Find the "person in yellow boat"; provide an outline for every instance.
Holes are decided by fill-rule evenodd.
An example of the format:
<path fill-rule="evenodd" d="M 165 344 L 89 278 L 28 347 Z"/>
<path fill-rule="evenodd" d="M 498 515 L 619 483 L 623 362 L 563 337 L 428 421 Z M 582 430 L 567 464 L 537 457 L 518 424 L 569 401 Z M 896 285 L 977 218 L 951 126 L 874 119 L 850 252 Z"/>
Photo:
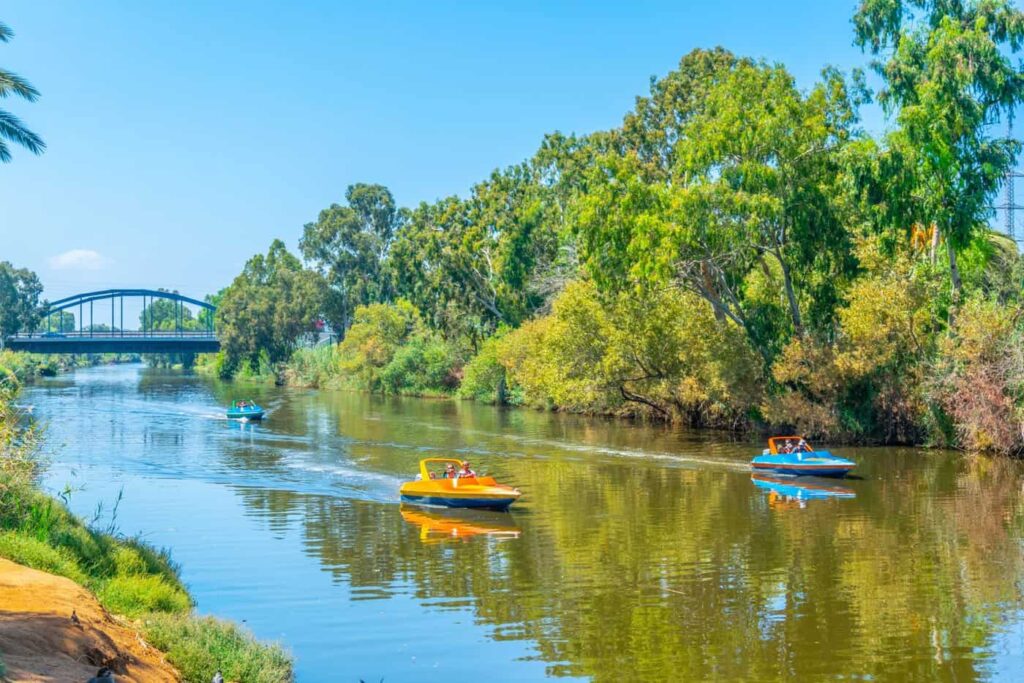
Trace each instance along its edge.
<path fill-rule="evenodd" d="M 459 473 L 458 476 L 463 478 L 468 477 L 477 477 L 476 473 L 471 468 L 470 463 L 467 461 L 463 463 L 462 469 Z"/>
<path fill-rule="evenodd" d="M 456 471 L 455 466 L 451 463 L 447 463 L 445 471 L 444 478 L 452 479 L 457 478 L 458 474 Z"/>

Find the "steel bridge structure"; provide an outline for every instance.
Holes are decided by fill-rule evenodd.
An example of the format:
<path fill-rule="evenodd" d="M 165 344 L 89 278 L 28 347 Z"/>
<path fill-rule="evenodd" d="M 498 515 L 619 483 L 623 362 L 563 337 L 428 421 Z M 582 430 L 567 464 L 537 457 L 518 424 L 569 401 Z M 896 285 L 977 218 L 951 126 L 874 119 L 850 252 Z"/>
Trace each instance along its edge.
<path fill-rule="evenodd" d="M 147 289 L 109 289 L 74 295 L 49 303 L 45 312 L 46 330 L 20 333 L 7 338 L 4 345 L 9 349 L 37 353 L 193 353 L 216 352 L 221 348 L 213 324 L 214 305 L 173 292 Z M 156 329 L 153 314 L 152 303 L 160 298 L 173 302 L 174 318 L 174 329 Z M 140 330 L 124 330 L 124 298 L 141 298 L 144 307 Z M 185 329 L 185 305 L 194 306 L 209 312 L 204 329 Z M 110 321 L 109 330 L 97 330 L 95 314 L 97 301 L 105 309 L 109 299 Z M 78 329 L 65 330 L 63 311 L 78 311 Z M 84 314 L 87 307 L 90 323 L 87 329 L 84 324 Z"/>

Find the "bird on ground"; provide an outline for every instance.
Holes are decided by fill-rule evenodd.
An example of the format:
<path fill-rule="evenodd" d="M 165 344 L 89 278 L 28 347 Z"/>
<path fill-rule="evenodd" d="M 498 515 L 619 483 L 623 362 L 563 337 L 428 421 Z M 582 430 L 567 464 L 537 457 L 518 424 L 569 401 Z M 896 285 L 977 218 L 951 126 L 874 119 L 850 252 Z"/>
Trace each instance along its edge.
<path fill-rule="evenodd" d="M 73 609 L 72 613 L 70 617 L 71 622 L 76 625 L 81 625 L 81 621 L 77 615 L 76 610 Z"/>
<path fill-rule="evenodd" d="M 211 683 L 224 683 L 224 679 L 219 669 L 214 675 L 212 679 Z"/>
<path fill-rule="evenodd" d="M 115 683 L 114 672 L 108 667 L 101 667 L 98 671 L 95 677 L 89 679 L 88 683 Z"/>

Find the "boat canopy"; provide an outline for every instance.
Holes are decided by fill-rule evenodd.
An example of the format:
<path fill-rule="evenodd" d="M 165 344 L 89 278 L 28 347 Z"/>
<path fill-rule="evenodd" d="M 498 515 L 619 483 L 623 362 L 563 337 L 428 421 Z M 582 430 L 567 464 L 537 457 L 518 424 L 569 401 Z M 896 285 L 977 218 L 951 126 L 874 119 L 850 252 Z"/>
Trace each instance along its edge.
<path fill-rule="evenodd" d="M 429 458 L 420 460 L 420 475 L 423 480 L 427 480 L 431 479 L 429 468 L 429 465 L 433 463 L 444 464 L 451 463 L 455 464 L 456 469 L 461 469 L 464 464 L 464 461 L 453 458 Z"/>
<path fill-rule="evenodd" d="M 807 452 L 813 452 L 813 446 L 801 436 L 776 436 L 768 439 L 769 451 L 772 454 L 780 454 L 779 446 L 788 441 L 794 442 L 794 446 L 801 443 L 804 445 Z"/>

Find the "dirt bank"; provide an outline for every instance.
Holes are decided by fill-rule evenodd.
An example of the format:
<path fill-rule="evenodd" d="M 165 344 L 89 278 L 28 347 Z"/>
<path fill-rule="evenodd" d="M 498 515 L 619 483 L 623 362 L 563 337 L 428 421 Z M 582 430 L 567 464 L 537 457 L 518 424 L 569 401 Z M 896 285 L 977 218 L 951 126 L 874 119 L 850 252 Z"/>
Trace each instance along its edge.
<path fill-rule="evenodd" d="M 118 682 L 175 682 L 179 680 L 177 673 L 164 659 L 161 653 L 147 645 L 134 630 L 114 620 L 84 588 L 67 579 L 31 569 L 0 558 L 0 652 L 7 667 L 7 676 L 10 681 L 71 683 L 88 680 L 102 665 L 114 669 Z M 79 619 L 78 625 L 70 619 L 73 609 Z"/>

